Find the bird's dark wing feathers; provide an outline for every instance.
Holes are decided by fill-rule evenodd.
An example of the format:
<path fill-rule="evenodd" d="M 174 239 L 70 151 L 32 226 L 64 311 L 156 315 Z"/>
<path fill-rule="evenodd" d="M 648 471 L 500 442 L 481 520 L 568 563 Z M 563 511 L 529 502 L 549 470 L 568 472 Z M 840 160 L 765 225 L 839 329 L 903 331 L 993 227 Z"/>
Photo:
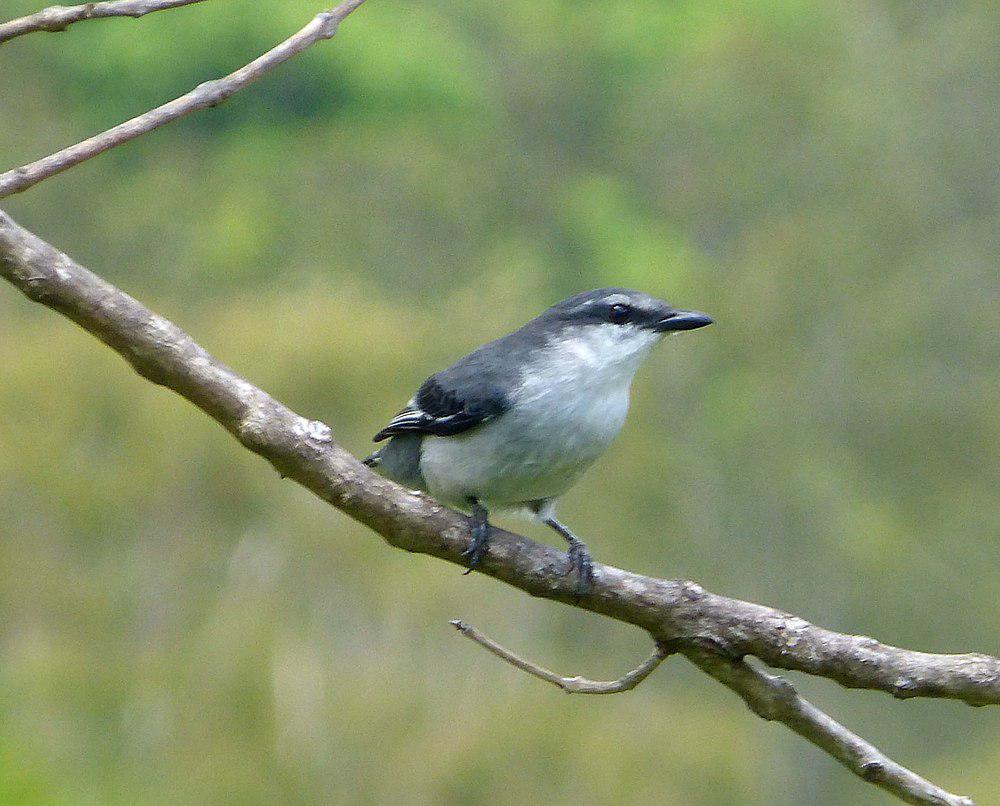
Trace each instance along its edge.
<path fill-rule="evenodd" d="M 412 404 L 397 414 L 388 425 L 374 436 L 373 441 L 378 442 L 398 434 L 430 434 L 440 436 L 449 436 L 461 433 L 494 418 L 505 411 L 509 406 L 505 396 L 496 386 L 484 383 L 474 384 L 461 398 L 438 374 L 426 380 L 418 391 Z"/>
<path fill-rule="evenodd" d="M 529 324 L 502 338 L 478 348 L 448 368 L 428 378 L 420 387 L 412 402 L 373 438 L 377 442 L 398 434 L 428 434 L 440 436 L 456 435 L 496 418 L 511 407 L 507 391 L 515 389 L 520 380 L 521 367 L 525 365 L 541 339 L 531 331 L 533 323 Z"/>

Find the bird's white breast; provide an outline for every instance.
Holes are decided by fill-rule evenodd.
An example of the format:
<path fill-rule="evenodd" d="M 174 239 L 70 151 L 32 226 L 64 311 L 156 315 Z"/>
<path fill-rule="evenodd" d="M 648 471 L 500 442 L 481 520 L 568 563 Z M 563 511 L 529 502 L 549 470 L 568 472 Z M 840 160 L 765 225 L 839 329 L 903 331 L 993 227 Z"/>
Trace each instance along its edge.
<path fill-rule="evenodd" d="M 463 504 L 472 496 L 498 507 L 511 507 L 533 500 L 558 497 L 603 453 L 621 429 L 628 411 L 630 384 L 636 370 L 658 336 L 623 338 L 619 328 L 590 327 L 553 342 L 524 368 L 519 384 L 511 393 L 511 408 L 500 417 L 464 434 L 446 437 L 425 437 L 422 448 L 421 468 L 432 495 L 446 502 Z"/>

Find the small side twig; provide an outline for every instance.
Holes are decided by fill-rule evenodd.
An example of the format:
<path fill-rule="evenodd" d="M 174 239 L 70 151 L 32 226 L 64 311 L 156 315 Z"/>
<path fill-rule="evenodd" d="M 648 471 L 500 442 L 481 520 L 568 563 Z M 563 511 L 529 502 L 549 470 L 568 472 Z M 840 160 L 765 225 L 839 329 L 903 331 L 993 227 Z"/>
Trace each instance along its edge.
<path fill-rule="evenodd" d="M 793 685 L 783 678 L 756 668 L 743 660 L 729 658 L 715 651 L 691 645 L 682 650 L 686 657 L 700 669 L 742 697 L 749 708 L 764 720 L 780 722 L 830 755 L 858 777 L 886 790 L 905 802 L 913 804 L 932 804 L 936 806 L 974 806 L 973 799 L 950 793 L 889 758 L 876 747 L 851 731 L 798 694 Z"/>
<path fill-rule="evenodd" d="M 469 638 L 496 656 L 527 673 L 558 687 L 567 693 L 596 694 L 600 695 L 618 693 L 631 690 L 652 673 L 671 652 L 663 644 L 657 644 L 655 651 L 640 665 L 615 681 L 595 681 L 580 676 L 564 677 L 520 657 L 461 620 L 453 620 L 449 622 L 463 635 Z"/>
<path fill-rule="evenodd" d="M 194 4 L 203 0 L 108 0 L 104 2 L 94 2 L 71 6 L 52 6 L 35 13 L 0 24 L 0 44 L 19 36 L 30 33 L 43 31 L 58 32 L 65 30 L 71 24 L 86 20 L 114 17 L 125 17 L 138 18 L 153 12 Z"/>

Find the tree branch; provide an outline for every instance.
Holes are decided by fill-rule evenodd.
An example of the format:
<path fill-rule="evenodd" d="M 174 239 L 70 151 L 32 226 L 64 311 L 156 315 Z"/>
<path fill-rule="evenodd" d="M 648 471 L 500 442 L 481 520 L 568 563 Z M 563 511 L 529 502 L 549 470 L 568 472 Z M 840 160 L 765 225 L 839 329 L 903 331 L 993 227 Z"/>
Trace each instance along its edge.
<path fill-rule="evenodd" d="M 0 199 L 29 188 L 45 179 L 197 110 L 218 106 L 239 90 L 256 81 L 268 72 L 322 39 L 329 39 L 335 35 L 341 21 L 360 6 L 365 0 L 346 0 L 335 8 L 319 13 L 302 29 L 247 65 L 220 79 L 205 82 L 178 98 L 105 131 L 36 161 L 0 174 Z"/>
<path fill-rule="evenodd" d="M 640 665 L 615 681 L 595 681 L 580 676 L 570 677 L 561 676 L 547 669 L 522 658 L 486 636 L 460 619 L 449 622 L 463 635 L 469 638 L 499 658 L 529 674 L 554 685 L 568 693 L 599 694 L 597 695 L 620 693 L 633 689 L 654 671 L 671 652 L 663 644 L 658 644 L 651 655 Z"/>
<path fill-rule="evenodd" d="M 729 659 L 720 653 L 694 645 L 685 649 L 684 654 L 699 668 L 741 696 L 754 713 L 766 720 L 780 722 L 833 757 L 857 776 L 886 790 L 905 802 L 915 804 L 940 804 L 944 806 L 974 806 L 971 798 L 951 794 L 892 760 L 871 744 L 846 728 L 798 694 L 792 684 L 780 677 L 766 673 L 739 659 Z"/>
<path fill-rule="evenodd" d="M 469 519 L 376 475 L 333 441 L 329 427 L 296 414 L 213 357 L 176 326 L 26 230 L 0 210 L 0 275 L 32 299 L 65 315 L 118 352 L 143 377 L 174 390 L 212 417 L 249 449 L 267 459 L 277 470 L 376 532 L 393 546 L 438 557 L 460 565 L 469 537 Z M 1000 704 L 1000 659 L 981 654 L 943 655 L 917 652 L 887 645 L 868 637 L 836 633 L 775 609 L 714 594 L 689 581 L 651 578 L 609 566 L 596 566 L 593 593 L 578 599 L 574 582 L 563 574 L 564 553 L 518 535 L 494 528 L 489 550 L 478 570 L 531 594 L 580 607 L 646 629 L 658 643 L 682 650 L 696 663 L 707 663 L 698 651 L 707 644 L 729 659 L 753 654 L 769 665 L 830 678 L 846 686 L 882 690 L 900 697 L 942 697 L 979 705 Z M 839 750 L 815 728 L 802 727 L 822 716 L 803 707 L 790 710 L 787 724 L 844 762 Z M 732 660 L 732 669 L 710 665 L 705 670 L 743 694 L 754 679 Z M 938 803 L 949 801 L 926 799 L 913 802 Z"/>
<path fill-rule="evenodd" d="M 0 44 L 19 36 L 38 31 L 57 32 L 63 31 L 71 24 L 86 20 L 114 17 L 125 17 L 138 18 L 154 12 L 194 4 L 203 0 L 110 0 L 106 2 L 95 2 L 72 6 L 52 6 L 35 13 L 0 24 Z"/>

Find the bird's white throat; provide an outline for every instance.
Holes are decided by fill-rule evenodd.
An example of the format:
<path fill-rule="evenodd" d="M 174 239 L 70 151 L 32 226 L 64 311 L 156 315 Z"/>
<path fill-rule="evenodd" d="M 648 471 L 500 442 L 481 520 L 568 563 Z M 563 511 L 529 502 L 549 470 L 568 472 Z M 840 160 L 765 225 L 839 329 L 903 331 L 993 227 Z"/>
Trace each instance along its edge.
<path fill-rule="evenodd" d="M 638 327 L 603 324 L 574 327 L 553 338 L 526 370 L 524 381 L 526 386 L 537 391 L 554 383 L 568 393 L 586 390 L 627 391 L 636 372 L 651 350 L 662 338 L 662 334 Z"/>

